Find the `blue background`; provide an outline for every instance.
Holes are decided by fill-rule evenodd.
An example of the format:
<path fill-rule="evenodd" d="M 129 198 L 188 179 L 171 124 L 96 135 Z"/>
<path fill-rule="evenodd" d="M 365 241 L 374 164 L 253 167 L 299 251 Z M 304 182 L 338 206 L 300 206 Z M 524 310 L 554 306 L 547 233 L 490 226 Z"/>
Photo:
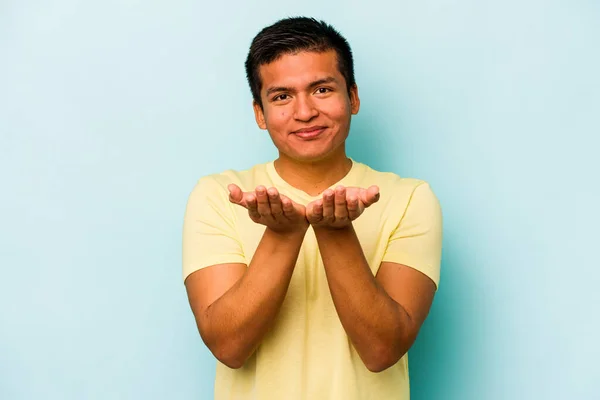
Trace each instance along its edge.
<path fill-rule="evenodd" d="M 332 22 L 353 45 L 362 108 L 352 125 L 348 154 L 379 169 L 428 180 L 440 198 L 446 216 L 442 280 L 431 314 L 410 354 L 413 400 L 600 399 L 600 327 L 598 307 L 600 299 L 598 152 L 600 129 L 600 3 L 596 1 L 343 1 L 178 2 L 134 1 L 2 0 L 0 10 L 0 399 L 211 399 L 215 363 L 198 336 L 181 281 L 181 227 L 188 194 L 200 176 L 230 168 L 245 168 L 277 156 L 267 134 L 256 127 L 242 64 L 252 37 L 264 26 L 284 16 L 311 15 Z"/>

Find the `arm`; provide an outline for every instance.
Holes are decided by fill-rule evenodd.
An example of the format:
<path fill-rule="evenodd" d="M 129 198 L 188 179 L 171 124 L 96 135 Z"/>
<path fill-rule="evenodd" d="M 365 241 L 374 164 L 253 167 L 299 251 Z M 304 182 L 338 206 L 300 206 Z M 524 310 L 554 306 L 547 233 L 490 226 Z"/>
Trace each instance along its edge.
<path fill-rule="evenodd" d="M 343 326 L 358 353 L 368 369 L 373 372 L 379 372 L 396 363 L 411 347 L 430 308 L 435 291 L 435 284 L 425 275 L 404 265 L 382 262 L 376 278 L 371 272 L 353 227 L 336 230 L 314 229 L 324 264 L 329 286 L 336 309 Z"/>
<path fill-rule="evenodd" d="M 391 237 L 382 263 L 375 278 L 369 267 L 351 222 L 360 216 L 364 209 L 378 200 L 378 189 L 374 187 L 365 190 L 337 188 L 335 193 L 326 191 L 322 200 L 308 206 L 308 217 L 315 230 L 333 300 L 342 324 L 359 355 L 369 370 L 376 372 L 381 371 L 396 363 L 409 349 L 429 311 L 436 288 L 434 281 L 424 274 L 399 262 L 404 260 L 421 269 L 429 267 L 428 274 L 439 266 L 439 257 L 441 234 L 441 217 L 437 200 L 429 190 L 414 191 L 410 206 L 405 212 L 403 221 Z"/>
<path fill-rule="evenodd" d="M 273 189 L 269 189 L 268 194 L 264 187 L 257 188 L 256 192 L 243 193 L 236 185 L 230 185 L 230 201 L 248 209 L 249 217 L 255 222 L 266 226 L 263 236 L 248 267 L 242 263 L 223 263 L 201 269 L 189 275 L 185 282 L 190 304 L 196 320 L 199 331 L 205 343 L 218 360 L 231 368 L 240 368 L 254 351 L 272 324 L 279 310 L 285 296 L 308 224 L 304 217 L 304 209 Z M 208 221 L 206 226 L 213 227 L 217 222 L 213 219 Z M 208 253 L 216 250 L 204 245 L 204 252 Z M 201 219 L 194 216 L 188 219 L 195 222 Z M 219 213 L 211 213 L 209 217 L 214 218 Z M 215 232 L 211 231 L 209 236 L 215 236 Z"/>
<path fill-rule="evenodd" d="M 219 361 L 231 368 L 240 368 L 252 354 L 270 327 L 279 310 L 285 296 L 304 235 L 303 231 L 293 234 L 278 234 L 267 227 L 249 266 L 242 264 L 223 264 L 210 267 L 192 273 L 185 282 L 190 303 L 201 336 L 207 346 Z"/>

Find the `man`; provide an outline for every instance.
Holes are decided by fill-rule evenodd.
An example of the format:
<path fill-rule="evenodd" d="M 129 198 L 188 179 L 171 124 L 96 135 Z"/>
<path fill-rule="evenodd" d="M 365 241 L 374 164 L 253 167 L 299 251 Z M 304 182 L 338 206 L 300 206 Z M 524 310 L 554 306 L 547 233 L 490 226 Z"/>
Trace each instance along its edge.
<path fill-rule="evenodd" d="M 229 171 L 201 178 L 191 194 L 185 215 L 183 235 L 183 269 L 186 288 L 201 337 L 218 360 L 215 393 L 216 399 L 324 399 L 341 400 L 364 399 L 409 399 L 407 353 L 429 311 L 437 287 L 441 250 L 441 215 L 439 203 L 427 183 L 373 170 L 348 158 L 344 149 L 352 115 L 359 111 L 360 102 L 354 77 L 352 54 L 347 41 L 328 24 L 307 18 L 288 18 L 262 30 L 252 42 L 246 65 L 257 125 L 268 131 L 280 154 L 277 160 L 242 171 Z"/>

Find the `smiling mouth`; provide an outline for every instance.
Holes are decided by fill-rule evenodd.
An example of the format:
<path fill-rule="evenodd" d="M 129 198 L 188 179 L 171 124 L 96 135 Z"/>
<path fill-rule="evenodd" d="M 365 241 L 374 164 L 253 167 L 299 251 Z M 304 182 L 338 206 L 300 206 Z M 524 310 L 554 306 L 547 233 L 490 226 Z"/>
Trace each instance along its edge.
<path fill-rule="evenodd" d="M 317 137 L 327 128 L 323 126 L 313 126 L 315 127 L 311 127 L 299 130 L 292 132 L 294 135 L 302 139 L 312 139 Z"/>

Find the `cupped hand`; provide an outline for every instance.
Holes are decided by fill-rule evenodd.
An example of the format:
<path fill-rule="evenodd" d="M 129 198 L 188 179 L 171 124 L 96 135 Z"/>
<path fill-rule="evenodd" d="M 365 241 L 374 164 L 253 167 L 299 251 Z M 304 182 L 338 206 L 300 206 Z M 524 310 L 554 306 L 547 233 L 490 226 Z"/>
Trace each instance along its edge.
<path fill-rule="evenodd" d="M 306 217 L 308 221 L 313 227 L 318 228 L 340 229 L 348 226 L 362 214 L 365 209 L 378 201 L 380 196 L 378 186 L 372 186 L 367 189 L 355 187 L 347 187 L 339 186 L 334 190 L 328 189 L 323 193 L 322 198 L 309 203 L 306 207 Z"/>
<path fill-rule="evenodd" d="M 306 219 L 306 210 L 304 206 L 296 203 L 286 196 L 279 193 L 275 187 L 267 188 L 263 186 L 258 186 L 254 191 L 244 192 L 235 183 L 228 186 L 229 194 L 229 199 L 231 203 L 247 208 L 249 217 L 256 223 L 264 225 L 274 231 L 283 233 L 287 232 L 304 231 L 308 228 L 308 223 Z"/>

